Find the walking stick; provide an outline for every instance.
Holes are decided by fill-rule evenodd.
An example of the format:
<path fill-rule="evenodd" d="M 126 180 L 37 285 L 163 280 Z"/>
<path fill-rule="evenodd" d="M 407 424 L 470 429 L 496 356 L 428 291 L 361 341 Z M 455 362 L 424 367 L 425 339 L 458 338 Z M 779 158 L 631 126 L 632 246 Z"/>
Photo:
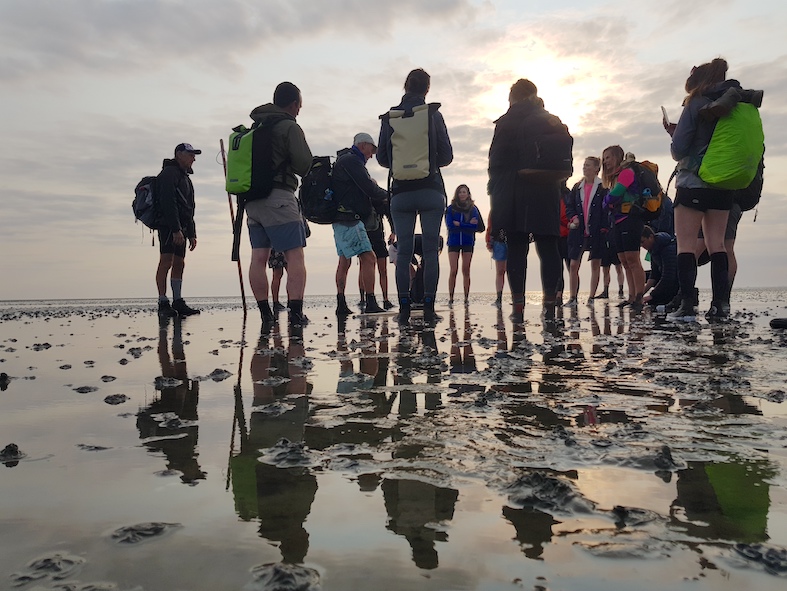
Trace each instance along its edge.
<path fill-rule="evenodd" d="M 240 258 L 238 257 L 237 263 L 240 287 L 242 299 L 244 321 L 247 315 L 247 308 L 242 270 Z M 234 208 L 232 201 L 231 194 L 227 193 L 232 226 L 234 231 L 236 219 Z M 223 139 L 220 139 L 220 148 L 224 173 L 226 179 L 227 170 L 227 166 Z"/>

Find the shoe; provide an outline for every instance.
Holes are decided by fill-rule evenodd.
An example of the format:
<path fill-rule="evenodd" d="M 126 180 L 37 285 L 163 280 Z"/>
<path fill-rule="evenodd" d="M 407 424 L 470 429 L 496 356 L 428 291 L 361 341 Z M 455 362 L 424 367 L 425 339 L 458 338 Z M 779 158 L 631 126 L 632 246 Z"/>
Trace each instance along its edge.
<path fill-rule="evenodd" d="M 630 305 L 631 301 L 630 303 L 628 300 L 624 300 L 619 303 L 616 305 L 620 308 L 622 308 Z"/>
<path fill-rule="evenodd" d="M 464 301 L 464 306 L 467 307 L 469 306 L 469 298 L 465 298 Z"/>
<path fill-rule="evenodd" d="M 276 323 L 276 319 L 273 317 L 266 317 L 268 318 L 263 318 L 261 328 L 261 334 L 269 335 L 272 331 Z"/>
<path fill-rule="evenodd" d="M 384 310 L 390 310 L 396 306 L 388 299 L 384 300 L 383 305 Z"/>
<path fill-rule="evenodd" d="M 570 308 L 575 308 L 579 305 L 578 304 L 577 298 L 573 297 L 572 296 L 563 306 L 563 307 Z"/>
<path fill-rule="evenodd" d="M 167 318 L 176 317 L 179 313 L 173 309 L 168 299 L 163 301 L 159 301 L 158 306 L 158 315 L 163 318 Z"/>
<path fill-rule="evenodd" d="M 193 315 L 200 314 L 200 310 L 189 307 L 182 298 L 178 298 L 172 302 L 172 309 L 180 316 L 188 316 Z"/>
<path fill-rule="evenodd" d="M 728 303 L 720 303 L 712 302 L 710 309 L 706 312 L 705 317 L 708 322 L 722 322 L 729 319 L 730 311 L 730 307 Z"/>
<path fill-rule="evenodd" d="M 624 296 L 624 289 L 621 287 L 618 292 L 618 297 L 623 298 Z"/>
<path fill-rule="evenodd" d="M 352 310 L 345 304 L 341 304 L 337 306 L 336 311 L 336 315 L 339 316 L 347 316 L 352 314 Z"/>
<path fill-rule="evenodd" d="M 495 300 L 495 302 L 493 304 L 496 308 L 501 309 L 502 307 L 502 300 Z"/>
<path fill-rule="evenodd" d="M 608 299 L 609 297 L 608 289 L 607 291 L 606 289 L 599 295 L 595 296 L 595 299 Z"/>
<path fill-rule="evenodd" d="M 454 303 L 454 302 L 453 298 L 450 298 L 448 302 L 448 307 L 451 308 L 453 307 Z"/>
<path fill-rule="evenodd" d="M 288 318 L 289 325 L 292 327 L 301 327 L 306 326 L 309 322 L 309 318 L 304 314 L 291 311 L 290 310 Z"/>
<path fill-rule="evenodd" d="M 273 308 L 273 312 L 276 313 L 282 312 L 288 310 L 286 309 L 288 308 L 279 302 L 277 300 L 274 304 Z"/>
<path fill-rule="evenodd" d="M 385 310 L 378 305 L 376 301 L 375 296 L 370 296 L 366 303 L 364 311 L 365 314 L 372 314 L 385 312 Z"/>
<path fill-rule="evenodd" d="M 774 318 L 769 323 L 771 328 L 778 329 L 787 329 L 787 318 Z"/>
<path fill-rule="evenodd" d="M 586 303 L 588 306 L 592 306 L 594 301 L 596 298 L 592 296 L 587 299 Z"/>
<path fill-rule="evenodd" d="M 693 322 L 696 320 L 697 308 L 688 301 L 684 300 L 678 309 L 666 315 L 666 319 L 669 321 L 678 322 L 682 321 L 685 322 Z"/>

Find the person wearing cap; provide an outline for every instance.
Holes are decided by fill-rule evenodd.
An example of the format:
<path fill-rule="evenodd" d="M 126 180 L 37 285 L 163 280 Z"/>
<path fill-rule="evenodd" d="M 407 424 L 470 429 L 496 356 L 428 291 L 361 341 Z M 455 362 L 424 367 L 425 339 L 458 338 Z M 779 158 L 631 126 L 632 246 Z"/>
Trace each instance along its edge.
<path fill-rule="evenodd" d="M 197 243 L 196 227 L 194 219 L 195 207 L 194 187 L 189 177 L 194 172 L 192 167 L 196 156 L 201 154 L 201 150 L 195 149 L 190 143 L 180 143 L 175 147 L 173 159 L 164 159 L 161 171 L 156 179 L 155 190 L 162 221 L 158 229 L 160 252 L 160 257 L 156 275 L 156 283 L 158 290 L 158 311 L 161 316 L 187 316 L 201 313 L 198 309 L 190 308 L 182 297 L 181 292 L 187 242 L 189 250 L 195 250 Z M 169 275 L 173 299 L 171 305 L 167 295 L 167 279 Z"/>
<path fill-rule="evenodd" d="M 332 172 L 332 189 L 339 205 L 333 227 L 335 244 L 339 260 L 336 274 L 337 296 L 337 316 L 345 316 L 352 313 L 346 302 L 345 291 L 347 275 L 353 257 L 359 257 L 361 281 L 365 291 L 365 313 L 377 313 L 385 311 L 376 301 L 374 293 L 375 275 L 375 255 L 366 229 L 374 230 L 380 222 L 378 214 L 386 211 L 388 206 L 388 192 L 379 187 L 366 170 L 366 163 L 377 151 L 377 146 L 369 133 L 359 133 L 355 135 L 352 147 L 339 152 Z"/>
<path fill-rule="evenodd" d="M 304 249 L 306 245 L 306 229 L 299 203 L 295 195 L 299 182 L 296 176 L 305 177 L 312 165 L 312 155 L 302 130 L 295 120 L 302 106 L 302 97 L 299 88 L 290 82 L 282 82 L 275 89 L 272 103 L 259 106 L 252 110 L 250 117 L 260 126 L 271 126 L 272 165 L 276 172 L 273 178 L 273 189 L 267 198 L 249 201 L 245 207 L 252 251 L 249 273 L 249 281 L 262 316 L 263 326 L 272 324 L 275 319 L 269 300 L 269 283 L 266 270 L 272 248 L 284 254 L 287 267 L 286 291 L 288 296 L 289 320 L 291 326 L 301 327 L 309 321 L 303 313 L 303 302 L 306 280 Z"/>

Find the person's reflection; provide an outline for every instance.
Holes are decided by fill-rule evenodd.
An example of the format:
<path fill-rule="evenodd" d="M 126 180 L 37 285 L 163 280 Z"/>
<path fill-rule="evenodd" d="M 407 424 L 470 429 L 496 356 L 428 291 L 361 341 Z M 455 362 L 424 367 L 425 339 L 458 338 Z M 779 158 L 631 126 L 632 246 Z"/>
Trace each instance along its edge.
<path fill-rule="evenodd" d="M 434 542 L 448 542 L 447 532 L 437 530 L 433 525 L 452 520 L 459 491 L 454 489 L 438 487 L 424 482 L 413 480 L 384 479 L 381 485 L 386 510 L 389 516 L 386 528 L 391 531 L 406 538 L 412 549 L 412 558 L 417 567 L 423 569 L 433 569 L 438 567 L 438 554 Z"/>
<path fill-rule="evenodd" d="M 502 511 L 503 515 L 514 527 L 516 531 L 515 539 L 519 542 L 523 553 L 530 559 L 539 559 L 543 553 L 545 545 L 549 543 L 552 537 L 552 526 L 559 523 L 549 514 L 533 508 L 522 508 L 518 509 L 508 506 L 504 506 Z"/>
<path fill-rule="evenodd" d="M 198 439 L 197 411 L 199 388 L 199 381 L 189 380 L 182 337 L 182 327 L 180 318 L 175 317 L 173 321 L 172 354 L 168 342 L 168 322 L 162 323 L 159 330 L 158 353 L 162 375 L 154 380 L 160 396 L 137 414 L 137 426 L 141 439 L 153 439 L 144 443 L 149 450 L 163 453 L 167 461 L 167 469 L 180 472 L 182 482 L 193 485 L 206 478 L 206 474 L 201 470 L 197 460 L 198 454 L 196 450 Z"/>
<path fill-rule="evenodd" d="M 766 541 L 768 537 L 767 531 L 769 504 L 769 481 L 776 473 L 766 460 L 739 463 L 718 463 L 690 462 L 687 469 L 679 471 L 676 488 L 677 496 L 671 507 L 671 516 L 689 535 L 708 540 L 721 539 L 749 543 Z"/>
<path fill-rule="evenodd" d="M 253 408 L 248 436 L 245 441 L 241 438 L 241 453 L 233 465 L 233 486 L 240 517 L 247 519 L 258 517 L 260 537 L 279 544 L 283 563 L 302 563 L 308 553 L 309 536 L 303 525 L 310 512 L 317 488 L 317 480 L 308 467 L 280 467 L 258 461 L 257 457 L 266 449 L 275 446 L 282 438 L 294 443 L 303 441 L 305 423 L 308 417 L 308 394 L 311 386 L 307 381 L 307 371 L 299 364 L 305 353 L 301 329 L 290 328 L 289 342 L 285 353 L 280 332 L 274 332 L 272 347 L 268 335 L 262 335 L 251 362 L 251 374 L 253 382 Z M 256 499 L 256 513 L 245 503 L 238 504 L 239 494 L 248 501 L 252 485 Z M 244 509 L 245 515 L 240 513 L 240 508 Z"/>
<path fill-rule="evenodd" d="M 477 371 L 475 356 L 472 345 L 472 330 L 469 309 L 466 308 L 462 339 L 462 342 L 459 339 L 454 310 L 450 310 L 449 323 L 451 343 L 450 358 L 450 373 L 471 374 Z"/>
<path fill-rule="evenodd" d="M 424 371 L 427 377 L 426 382 L 430 384 L 439 384 L 441 380 L 441 363 L 434 331 L 430 330 L 401 332 L 397 346 L 397 370 L 394 376 L 394 385 L 414 385 L 413 376 Z M 405 417 L 417 413 L 417 389 L 402 388 L 399 392 L 399 417 Z M 425 394 L 425 410 L 435 410 L 441 406 L 441 393 L 427 390 Z M 422 346 L 419 351 L 419 341 Z"/>

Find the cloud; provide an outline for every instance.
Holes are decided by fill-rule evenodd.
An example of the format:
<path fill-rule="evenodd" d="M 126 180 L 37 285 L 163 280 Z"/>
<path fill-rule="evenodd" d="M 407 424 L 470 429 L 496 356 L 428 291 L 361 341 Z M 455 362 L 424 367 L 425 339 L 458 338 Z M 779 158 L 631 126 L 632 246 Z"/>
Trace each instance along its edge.
<path fill-rule="evenodd" d="M 262 46 L 283 51 L 302 40 L 329 34 L 371 40 L 390 37 L 398 25 L 428 26 L 471 17 L 474 11 L 469 0 L 434 0 L 427 2 L 408 0 L 392 3 L 382 0 L 343 0 L 327 3 L 304 0 L 267 0 L 263 2 L 248 0 L 89 0 L 29 0 L 0 3 L 0 49 L 4 57 L 0 64 L 0 80 L 33 79 L 46 73 L 57 77 L 78 73 L 87 73 L 150 70 L 167 63 L 187 62 L 197 63 L 216 72 L 238 71 L 243 60 Z"/>

